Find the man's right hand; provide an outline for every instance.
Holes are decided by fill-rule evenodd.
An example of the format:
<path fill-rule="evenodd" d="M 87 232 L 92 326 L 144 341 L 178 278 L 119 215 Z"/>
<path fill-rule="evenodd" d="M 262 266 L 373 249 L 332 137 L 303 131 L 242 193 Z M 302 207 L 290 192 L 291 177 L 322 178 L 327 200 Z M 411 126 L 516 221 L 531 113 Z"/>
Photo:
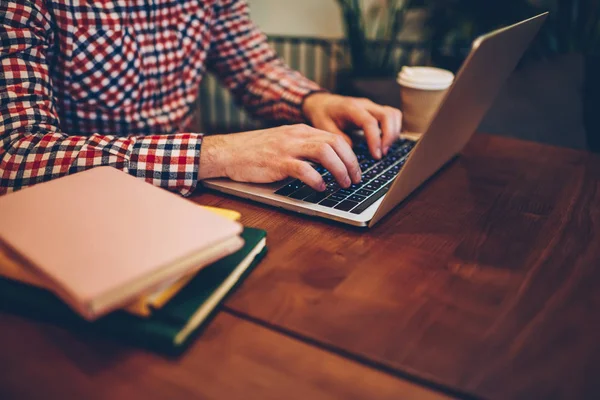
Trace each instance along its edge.
<path fill-rule="evenodd" d="M 325 167 L 335 178 L 342 187 L 347 188 L 353 183 L 359 183 L 361 179 L 361 171 L 356 157 L 349 144 L 340 136 L 302 124 L 224 135 L 205 136 L 202 142 L 198 180 L 219 177 L 227 177 L 238 182 L 267 183 L 279 181 L 289 177 L 297 178 L 316 190 L 323 191 L 326 187 L 322 177 L 307 161 L 312 161 Z"/>

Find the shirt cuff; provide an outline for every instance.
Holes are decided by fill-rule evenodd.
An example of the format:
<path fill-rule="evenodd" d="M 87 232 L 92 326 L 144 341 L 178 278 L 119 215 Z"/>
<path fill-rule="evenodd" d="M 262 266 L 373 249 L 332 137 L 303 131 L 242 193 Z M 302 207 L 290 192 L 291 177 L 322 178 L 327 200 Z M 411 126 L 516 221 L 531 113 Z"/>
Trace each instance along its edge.
<path fill-rule="evenodd" d="M 152 135 L 137 139 L 132 148 L 129 158 L 128 172 L 137 177 L 142 178 L 154 185 L 179 193 L 184 196 L 189 196 L 195 189 L 197 184 L 202 134 L 185 133 L 172 135 Z"/>
<path fill-rule="evenodd" d="M 282 109 L 279 110 L 282 118 L 290 122 L 294 122 L 299 123 L 306 122 L 302 109 L 305 99 L 312 94 L 326 91 L 317 84 L 308 79 L 298 75 L 294 80 L 294 87 L 289 87 L 282 93 L 281 98 Z"/>

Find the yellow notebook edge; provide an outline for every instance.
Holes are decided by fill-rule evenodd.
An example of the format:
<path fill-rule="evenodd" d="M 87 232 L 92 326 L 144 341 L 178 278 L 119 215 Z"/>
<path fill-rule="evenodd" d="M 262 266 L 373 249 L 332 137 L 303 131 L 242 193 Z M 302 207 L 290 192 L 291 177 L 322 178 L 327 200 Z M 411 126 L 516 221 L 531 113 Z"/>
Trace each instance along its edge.
<path fill-rule="evenodd" d="M 160 309 L 182 289 L 196 274 L 192 273 L 173 282 L 167 284 L 150 294 L 141 297 L 133 303 L 126 307 L 125 306 L 125 311 L 141 317 L 147 317 L 151 316 L 154 309 Z M 234 221 L 240 220 L 241 216 L 239 212 L 227 209 L 208 206 L 200 206 L 200 207 Z"/>

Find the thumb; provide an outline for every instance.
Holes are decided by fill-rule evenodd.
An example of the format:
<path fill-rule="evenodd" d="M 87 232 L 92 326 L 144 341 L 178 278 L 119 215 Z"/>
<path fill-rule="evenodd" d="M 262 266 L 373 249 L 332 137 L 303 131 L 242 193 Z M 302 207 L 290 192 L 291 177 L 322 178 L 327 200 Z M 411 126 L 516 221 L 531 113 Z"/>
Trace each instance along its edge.
<path fill-rule="evenodd" d="M 328 118 L 325 118 L 317 123 L 314 127 L 322 130 L 342 136 L 351 147 L 353 144 L 351 138 L 339 128 L 333 120 Z"/>

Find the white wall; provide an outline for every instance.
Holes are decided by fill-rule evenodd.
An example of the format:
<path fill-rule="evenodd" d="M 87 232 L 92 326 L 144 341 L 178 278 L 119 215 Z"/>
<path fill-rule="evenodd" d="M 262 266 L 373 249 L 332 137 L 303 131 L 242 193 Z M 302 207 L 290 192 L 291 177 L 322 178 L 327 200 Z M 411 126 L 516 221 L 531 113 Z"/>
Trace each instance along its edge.
<path fill-rule="evenodd" d="M 330 38 L 342 38 L 343 32 L 339 8 L 335 0 L 248 0 L 253 20 L 266 34 L 279 35 L 306 36 L 312 36 Z"/>
<path fill-rule="evenodd" d="M 339 7 L 336 0 L 247 0 L 250 6 L 252 19 L 267 35 L 301 36 L 331 38 L 342 38 L 344 34 Z M 406 28 L 400 35 L 400 39 L 419 41 L 423 17 L 423 13 L 408 13 L 406 24 Z"/>

